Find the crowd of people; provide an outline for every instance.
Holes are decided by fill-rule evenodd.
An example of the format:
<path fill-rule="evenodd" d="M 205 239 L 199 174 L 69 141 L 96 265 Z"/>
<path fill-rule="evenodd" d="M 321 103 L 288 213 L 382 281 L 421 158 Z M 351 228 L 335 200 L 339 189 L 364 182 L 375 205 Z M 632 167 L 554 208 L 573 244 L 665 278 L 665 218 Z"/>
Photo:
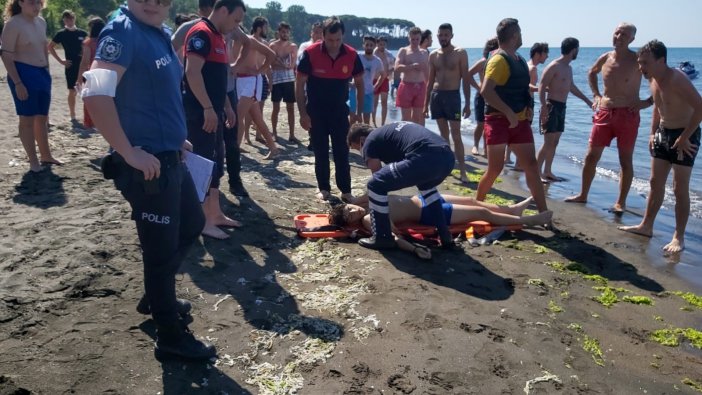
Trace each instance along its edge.
<path fill-rule="evenodd" d="M 437 32 L 438 48 L 431 51 L 432 32 L 415 27 L 408 30 L 408 44 L 392 56 L 385 37 L 364 37 L 362 52 L 344 43 L 345 25 L 336 16 L 311 26 L 309 41 L 298 45 L 290 41 L 291 26 L 282 21 L 270 42 L 268 20 L 257 16 L 248 32 L 241 27 L 247 9 L 242 0 L 199 0 L 198 17 L 179 16 L 174 34 L 164 26 L 172 0 L 130 0 L 106 21 L 92 17 L 89 32 L 78 30 L 73 12 L 63 12 L 64 28 L 46 44 L 46 23 L 40 16 L 42 0 L 8 0 L 2 40 L 2 56 L 19 119 L 19 134 L 33 173 L 61 163 L 50 153 L 47 130 L 51 86 L 48 53 L 65 67 L 70 119 L 78 124 L 74 103 L 79 90 L 85 106 L 83 126 L 96 128 L 112 147 L 102 164 L 103 172 L 130 204 L 143 253 L 145 293 L 137 311 L 152 315 L 157 327 L 156 351 L 163 355 L 205 359 L 215 355 L 215 347 L 195 338 L 186 326 L 190 303 L 175 298 L 175 275 L 190 244 L 201 235 L 224 240 L 230 236 L 220 228 L 243 225 L 225 215 L 220 208 L 220 180 L 227 171 L 230 192 L 242 199 L 249 196 L 239 174 L 243 140 L 250 142 L 249 125 L 269 150 L 264 160 L 275 160 L 283 152 L 277 144 L 281 101 L 285 103 L 289 143 L 299 144 L 294 121 L 309 134 L 319 200 L 331 200 L 330 141 L 337 188 L 345 205 L 337 207 L 331 219 L 337 223 L 363 221 L 373 236 L 358 240 L 363 247 L 378 249 L 397 247 L 391 224 L 401 218 L 437 226 L 441 248 L 456 248 L 448 227 L 451 223 L 481 219 L 497 224 L 548 224 L 553 214 L 548 208 L 542 183 L 559 180 L 551 168 L 560 136 L 564 132 L 567 96 L 572 93 L 595 111 L 583 172 L 581 193 L 566 200 L 585 204 L 601 152 L 616 138 L 621 168 L 620 193 L 613 210 L 623 212 L 633 175 L 632 156 L 639 125 L 639 110 L 653 105 L 650 144 L 652 159 L 651 190 L 642 224 L 620 229 L 650 237 L 671 168 L 674 178 L 676 230 L 666 250 L 674 253 L 684 248 L 684 235 L 689 209 L 689 180 L 700 140 L 702 98 L 683 74 L 667 66 L 666 45 L 653 39 L 636 52 L 630 50 L 637 28 L 625 22 L 615 28 L 612 50 L 600 56 L 588 74 L 592 100 L 574 84 L 570 63 L 578 57 L 579 41 L 571 36 L 562 41 L 559 57 L 547 65 L 539 78 L 537 67 L 548 58 L 548 44 L 538 43 L 531 48 L 529 62 L 516 53 L 523 43 L 519 21 L 508 17 L 497 24 L 496 36 L 487 41 L 481 58 L 471 66 L 466 50 L 453 45 L 453 26 L 441 23 Z M 478 155 L 482 135 L 488 164 L 473 200 L 442 197 L 437 188 L 457 166 L 460 182 L 468 182 L 460 122 L 474 113 L 477 125 L 472 153 Z M 482 203 L 512 152 L 524 172 L 531 198 L 508 208 Z M 183 159 L 190 151 L 214 162 L 212 177 L 204 202 L 200 201 Z M 364 196 L 352 196 L 349 150 L 357 149 L 372 174 Z M 536 127 L 544 133 L 544 143 L 537 156 L 532 129 L 535 98 L 542 104 Z M 403 120 L 387 124 L 388 95 L 394 98 Z M 388 192 L 416 185 L 420 195 L 412 198 L 393 197 Z M 649 81 L 652 95 L 644 100 L 638 96 L 643 76 Z M 273 106 L 269 127 L 262 110 L 269 93 Z M 525 218 L 521 212 L 533 200 L 540 214 Z M 439 135 L 423 127 L 426 117 L 436 120 Z M 64 58 L 55 50 L 61 44 Z M 471 86 L 477 93 L 471 103 Z M 380 122 L 375 118 L 380 104 Z"/>

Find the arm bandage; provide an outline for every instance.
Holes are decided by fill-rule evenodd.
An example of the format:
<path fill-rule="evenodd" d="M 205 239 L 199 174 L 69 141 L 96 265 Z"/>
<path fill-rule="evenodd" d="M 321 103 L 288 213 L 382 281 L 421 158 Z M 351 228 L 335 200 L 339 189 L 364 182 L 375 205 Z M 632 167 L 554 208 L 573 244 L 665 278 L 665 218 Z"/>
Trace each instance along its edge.
<path fill-rule="evenodd" d="M 101 69 L 94 69 L 82 73 L 85 80 L 81 94 L 82 97 L 98 96 L 106 96 L 115 97 L 115 94 L 118 81 L 117 73 L 113 70 Z"/>

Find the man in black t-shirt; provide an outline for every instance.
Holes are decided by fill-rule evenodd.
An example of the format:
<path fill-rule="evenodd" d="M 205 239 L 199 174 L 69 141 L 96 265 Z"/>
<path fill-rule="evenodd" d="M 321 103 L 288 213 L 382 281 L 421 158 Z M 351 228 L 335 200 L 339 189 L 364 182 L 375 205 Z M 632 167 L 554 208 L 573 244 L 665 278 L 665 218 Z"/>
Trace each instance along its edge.
<path fill-rule="evenodd" d="M 68 101 L 70 116 L 73 123 L 77 122 L 75 115 L 75 102 L 76 94 L 75 87 L 78 76 L 79 67 L 81 62 L 81 54 L 82 44 L 89 34 L 85 31 L 77 28 L 75 24 L 76 18 L 74 12 L 66 9 L 62 14 L 62 18 L 65 28 L 57 32 L 48 46 L 50 52 L 55 59 L 65 67 L 65 75 L 67 83 L 68 93 Z M 55 48 L 58 43 L 64 48 L 65 59 L 61 59 L 58 55 Z"/>

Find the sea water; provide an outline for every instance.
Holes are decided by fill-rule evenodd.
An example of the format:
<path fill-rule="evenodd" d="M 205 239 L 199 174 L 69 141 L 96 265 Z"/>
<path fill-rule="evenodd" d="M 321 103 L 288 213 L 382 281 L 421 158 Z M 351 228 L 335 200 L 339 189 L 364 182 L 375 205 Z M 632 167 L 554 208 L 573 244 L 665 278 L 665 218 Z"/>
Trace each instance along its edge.
<path fill-rule="evenodd" d="M 652 108 L 641 111 L 641 121 L 634 156 L 634 178 L 627 202 L 628 211 L 621 216 L 612 215 L 608 210 L 616 200 L 618 194 L 619 168 L 616 140 L 605 150 L 597 167 L 597 173 L 589 193 L 587 207 L 611 223 L 612 227 L 637 224 L 641 221 L 645 209 L 649 186 L 651 159 L 648 147 L 652 116 Z M 656 266 L 664 267 L 702 287 L 702 169 L 702 156 L 691 173 L 690 196 L 691 201 L 690 216 L 685 236 L 686 250 L 677 256 L 669 257 L 664 256 L 661 247 L 670 241 L 675 227 L 674 209 L 675 201 L 672 189 L 672 171 L 669 177 L 663 206 L 656 219 L 653 238 L 649 241 L 641 237 L 640 244 Z M 552 168 L 556 175 L 566 178 L 564 182 L 553 183 L 546 186 L 547 198 L 560 200 L 580 192 L 582 168 L 592 125 L 593 111 L 581 100 L 571 94 L 568 98 L 565 131 L 561 137 Z M 574 82 L 586 96 L 593 97 L 587 81 L 587 73 L 598 57 L 612 48 L 581 48 L 578 57 L 572 63 Z M 702 71 L 702 48 L 668 48 L 668 65 L 674 66 L 683 61 L 690 61 Z M 476 123 L 472 114 L 469 119 L 463 120 L 461 127 L 467 159 L 484 162 L 484 158 L 473 158 L 469 154 L 473 144 L 473 133 Z M 389 98 L 388 122 L 399 120 L 401 116 L 400 111 L 394 107 L 394 100 Z M 548 63 L 560 56 L 560 48 L 551 48 L 549 57 L 544 64 L 539 66 L 539 76 Z M 468 52 L 470 65 L 482 57 L 482 49 L 470 48 Z M 643 79 L 639 96 L 643 99 L 650 97 L 649 82 Z M 523 173 L 507 171 L 504 176 L 517 178 L 526 191 L 526 185 Z M 543 136 L 534 128 L 535 142 L 537 153 L 543 142 Z M 692 81 L 698 91 L 702 91 L 702 76 Z M 620 241 L 632 244 L 632 236 L 622 233 Z M 438 132 L 438 128 L 435 122 L 427 120 L 426 127 Z M 529 48 L 520 48 L 519 53 L 528 60 Z M 539 114 L 539 104 L 537 95 L 535 113 Z M 602 80 L 599 76 L 600 89 L 602 93 Z M 470 95 L 476 95 L 474 88 Z"/>

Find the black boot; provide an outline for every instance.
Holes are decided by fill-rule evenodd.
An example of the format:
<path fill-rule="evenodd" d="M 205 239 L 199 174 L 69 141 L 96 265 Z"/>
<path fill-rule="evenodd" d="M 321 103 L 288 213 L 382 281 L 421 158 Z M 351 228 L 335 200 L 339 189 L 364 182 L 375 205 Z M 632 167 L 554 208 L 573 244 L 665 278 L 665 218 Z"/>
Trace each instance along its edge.
<path fill-rule="evenodd" d="M 368 238 L 362 238 L 358 240 L 358 244 L 366 248 L 377 250 L 392 249 L 396 247 L 396 241 L 392 238 L 382 238 L 374 236 Z"/>
<path fill-rule="evenodd" d="M 155 355 L 157 359 L 181 358 L 190 359 L 209 359 L 217 356 L 215 347 L 209 343 L 196 339 L 186 325 L 179 321 L 175 321 L 167 324 L 157 324 L 156 336 Z"/>
<path fill-rule="evenodd" d="M 178 314 L 182 316 L 189 314 L 192 309 L 192 305 L 189 301 L 182 299 L 176 299 L 176 309 Z M 136 309 L 140 314 L 149 315 L 151 314 L 151 309 L 148 301 L 145 295 L 143 295 L 136 308 Z"/>

